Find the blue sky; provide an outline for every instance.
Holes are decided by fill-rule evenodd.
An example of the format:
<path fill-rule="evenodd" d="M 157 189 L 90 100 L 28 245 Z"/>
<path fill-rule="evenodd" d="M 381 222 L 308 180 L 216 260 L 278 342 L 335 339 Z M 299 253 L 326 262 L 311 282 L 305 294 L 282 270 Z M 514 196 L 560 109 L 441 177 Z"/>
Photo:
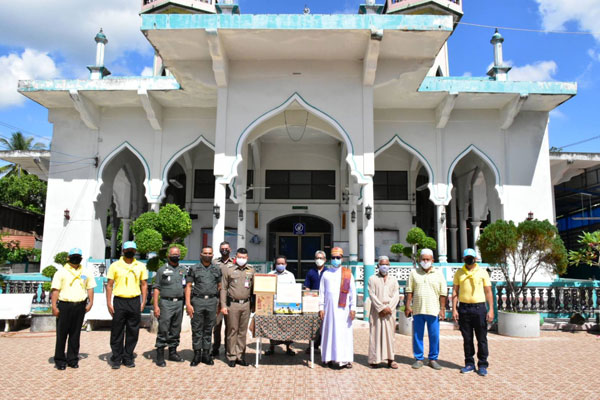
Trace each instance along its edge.
<path fill-rule="evenodd" d="M 36 135 L 39 141 L 48 143 L 52 133 L 46 109 L 16 93 L 17 79 L 85 78 L 88 74 L 85 66 L 94 62 L 95 44 L 92 39 L 101 26 L 109 39 L 107 49 L 107 65 L 114 75 L 140 75 L 152 65 L 152 49 L 140 32 L 139 0 L 105 0 L 101 2 L 82 2 L 78 0 L 53 0 L 51 8 L 45 0 L 23 0 L 2 5 L 0 13 L 0 136 L 6 137 L 18 127 L 28 135 Z M 515 67 L 509 77 L 519 80 L 543 80 L 576 81 L 579 86 L 578 95 L 551 114 L 550 145 L 560 147 L 600 135 L 597 122 L 598 100 L 596 95 L 600 87 L 600 28 L 595 23 L 600 20 L 600 0 L 463 0 L 464 23 L 542 30 L 581 32 L 589 34 L 561 34 L 515 31 L 503 29 L 505 58 Z M 492 48 L 489 42 L 493 29 L 460 24 L 449 40 L 451 76 L 484 76 L 493 58 Z M 301 13 L 307 4 L 313 14 L 356 13 L 360 1 L 340 0 L 238 0 L 242 13 Z M 600 138 L 579 145 L 565 147 L 564 151 L 600 152 Z"/>

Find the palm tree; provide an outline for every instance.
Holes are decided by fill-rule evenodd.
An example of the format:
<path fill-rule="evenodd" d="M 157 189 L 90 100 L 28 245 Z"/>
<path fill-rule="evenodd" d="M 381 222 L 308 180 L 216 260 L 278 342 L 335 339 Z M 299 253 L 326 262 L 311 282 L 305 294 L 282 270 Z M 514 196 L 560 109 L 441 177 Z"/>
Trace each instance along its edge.
<path fill-rule="evenodd" d="M 22 133 L 17 131 L 18 132 L 13 132 L 10 139 L 0 138 L 0 145 L 4 150 L 11 151 L 45 150 L 47 146 L 42 143 L 38 142 L 32 144 L 34 137 L 25 137 Z M 27 173 L 26 171 L 22 171 L 21 165 L 13 164 L 7 164 L 7 165 L 0 167 L 0 175 L 10 175 L 17 174 L 20 176 L 22 172 Z"/>

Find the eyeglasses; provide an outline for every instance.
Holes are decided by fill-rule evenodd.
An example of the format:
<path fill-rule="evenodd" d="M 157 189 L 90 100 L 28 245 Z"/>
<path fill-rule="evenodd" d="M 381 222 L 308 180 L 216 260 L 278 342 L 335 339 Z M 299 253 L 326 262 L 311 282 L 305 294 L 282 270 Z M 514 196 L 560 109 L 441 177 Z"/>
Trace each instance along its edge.
<path fill-rule="evenodd" d="M 332 256 L 331 259 L 342 259 L 342 257 L 340 256 Z"/>

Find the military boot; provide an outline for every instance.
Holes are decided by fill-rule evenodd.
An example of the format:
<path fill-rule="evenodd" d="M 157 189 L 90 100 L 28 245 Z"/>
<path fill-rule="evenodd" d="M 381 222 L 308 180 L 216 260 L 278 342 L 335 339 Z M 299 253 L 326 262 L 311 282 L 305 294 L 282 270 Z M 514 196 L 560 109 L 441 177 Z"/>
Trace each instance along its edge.
<path fill-rule="evenodd" d="M 202 350 L 194 350 L 194 355 L 193 359 L 190 364 L 191 367 L 195 367 L 196 366 L 201 362 L 202 358 Z"/>
<path fill-rule="evenodd" d="M 213 359 L 209 350 L 204 350 L 202 358 L 202 362 L 207 365 L 214 365 L 214 363 Z"/>
<path fill-rule="evenodd" d="M 156 349 L 157 356 L 156 357 L 156 365 L 160 367 L 166 367 L 166 364 L 164 356 L 164 347 L 160 347 Z"/>
<path fill-rule="evenodd" d="M 169 355 L 168 359 L 171 361 L 178 362 L 182 362 L 184 361 L 182 357 L 177 353 L 176 347 L 169 347 Z"/>

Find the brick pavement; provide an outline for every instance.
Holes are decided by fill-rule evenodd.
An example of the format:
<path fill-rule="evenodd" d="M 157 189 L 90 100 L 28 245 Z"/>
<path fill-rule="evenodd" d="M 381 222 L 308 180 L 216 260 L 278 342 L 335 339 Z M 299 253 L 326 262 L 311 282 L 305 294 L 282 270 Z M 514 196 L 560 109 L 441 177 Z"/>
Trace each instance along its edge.
<path fill-rule="evenodd" d="M 442 331 L 440 363 L 445 367 L 441 372 L 426 367 L 416 371 L 409 368 L 412 362 L 411 343 L 409 336 L 396 335 L 396 360 L 400 365 L 399 370 L 379 369 L 374 370 L 367 367 L 368 330 L 364 325 L 355 328 L 355 363 L 353 369 L 336 371 L 317 365 L 312 370 L 306 366 L 308 358 L 303 351 L 305 344 L 296 345 L 298 354 L 294 357 L 285 356 L 281 347 L 273 357 L 263 357 L 260 368 L 244 367 L 229 368 L 221 357 L 212 368 L 203 364 L 193 369 L 188 364 L 192 356 L 190 333 L 184 333 L 180 351 L 187 361 L 179 364 L 170 362 L 166 368 L 157 368 L 152 361 L 155 336 L 142 329 L 137 349 L 136 369 L 111 370 L 106 361 L 110 351 L 108 331 L 82 332 L 82 359 L 78 370 L 59 371 L 53 368 L 52 359 L 55 338 L 54 333 L 31 333 L 27 330 L 0 334 L 0 375 L 2 379 L 0 398 L 13 399 L 184 399 L 358 399 L 428 399 L 600 399 L 600 379 L 597 372 L 600 337 L 589 333 L 543 332 L 540 339 L 515 339 L 489 334 L 490 360 L 489 376 L 485 378 L 473 374 L 461 375 L 458 370 L 463 364 L 462 339 L 458 331 Z M 254 361 L 254 343 L 249 338 L 248 361 Z"/>

